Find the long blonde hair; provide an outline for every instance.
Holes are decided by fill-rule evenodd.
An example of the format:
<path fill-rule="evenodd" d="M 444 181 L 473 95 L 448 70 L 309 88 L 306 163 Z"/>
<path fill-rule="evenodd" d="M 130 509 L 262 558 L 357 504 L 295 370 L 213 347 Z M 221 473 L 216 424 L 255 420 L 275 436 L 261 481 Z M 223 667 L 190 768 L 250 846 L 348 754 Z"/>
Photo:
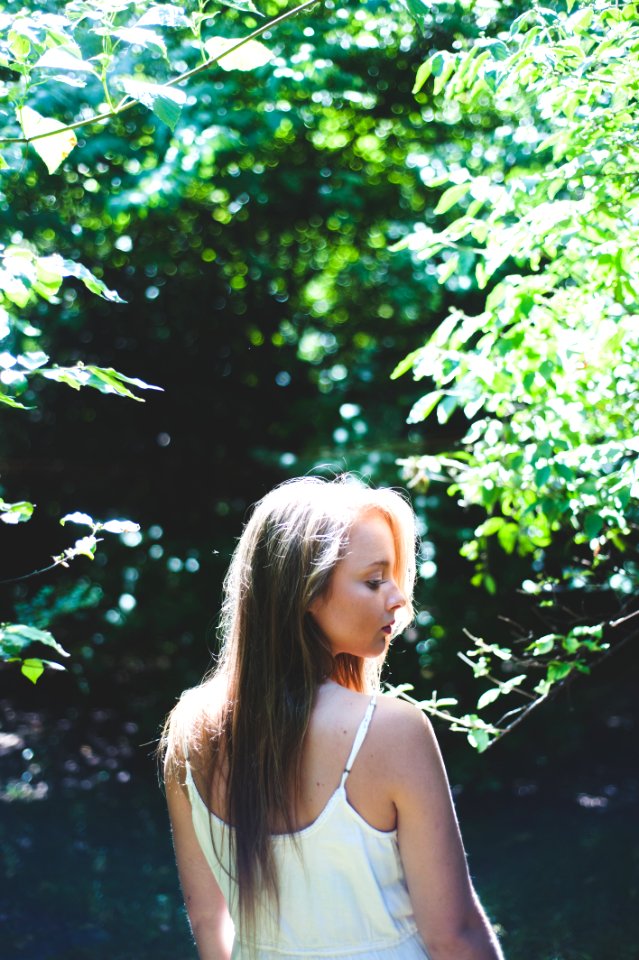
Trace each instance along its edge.
<path fill-rule="evenodd" d="M 394 539 L 396 558 L 394 577 L 407 602 L 395 615 L 398 631 L 412 621 L 412 597 L 415 575 L 415 526 L 413 510 L 401 494 L 389 489 L 372 489 L 349 475 L 331 481 L 310 477 L 286 481 L 257 503 L 242 533 L 225 579 L 220 624 L 221 653 L 215 667 L 196 690 L 187 692 L 167 719 L 161 743 L 167 777 L 183 784 L 187 757 L 205 757 L 207 798 L 213 796 L 213 785 L 223 777 L 224 817 L 234 828 L 231 839 L 242 925 L 252 929 L 258 893 L 264 892 L 277 898 L 278 880 L 271 844 L 272 823 L 281 817 L 288 833 L 295 832 L 295 798 L 298 794 L 303 744 L 318 686 L 328 678 L 359 692 L 377 691 L 383 656 L 374 661 L 347 654 L 334 655 L 308 608 L 314 600 L 327 592 L 334 567 L 344 555 L 353 522 L 364 513 L 375 510 L 388 521 Z"/>

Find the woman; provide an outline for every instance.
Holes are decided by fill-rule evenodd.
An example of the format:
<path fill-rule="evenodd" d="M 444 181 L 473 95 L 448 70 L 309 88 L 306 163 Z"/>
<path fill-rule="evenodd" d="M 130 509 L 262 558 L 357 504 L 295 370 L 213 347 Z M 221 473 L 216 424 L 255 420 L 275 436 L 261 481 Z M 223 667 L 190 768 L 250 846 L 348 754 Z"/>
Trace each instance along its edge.
<path fill-rule="evenodd" d="M 429 722 L 415 707 L 379 693 L 379 675 L 390 641 L 412 618 L 411 598 L 415 575 L 415 528 L 413 511 L 401 496 L 390 490 L 373 490 L 352 479 L 303 478 L 282 484 L 257 504 L 236 548 L 226 579 L 221 622 L 222 652 L 213 673 L 197 688 L 186 692 L 168 719 L 163 739 L 165 779 L 177 861 L 189 918 L 201 960 L 292 960 L 334 957 L 355 960 L 500 960 L 502 953 L 471 885 L 444 769 Z"/>

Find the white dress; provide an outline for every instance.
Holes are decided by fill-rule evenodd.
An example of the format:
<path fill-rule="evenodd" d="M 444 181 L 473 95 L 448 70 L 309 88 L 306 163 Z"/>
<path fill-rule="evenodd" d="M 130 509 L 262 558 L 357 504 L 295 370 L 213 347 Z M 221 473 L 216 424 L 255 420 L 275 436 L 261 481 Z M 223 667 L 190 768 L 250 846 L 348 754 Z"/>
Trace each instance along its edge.
<path fill-rule="evenodd" d="M 293 835 L 273 835 L 280 891 L 279 916 L 274 917 L 271 902 L 258 905 L 255 944 L 242 943 L 236 935 L 232 956 L 233 960 L 322 960 L 333 957 L 343 960 L 428 960 L 428 954 L 417 930 L 398 849 L 397 831 L 381 831 L 369 825 L 349 803 L 345 787 L 348 775 L 366 734 L 377 699 L 373 696 L 359 728 L 339 786 L 315 821 Z M 209 811 L 198 792 L 188 764 L 186 782 L 191 804 L 194 828 L 204 854 L 225 897 L 233 920 L 238 931 L 238 898 L 229 851 L 229 826 Z"/>

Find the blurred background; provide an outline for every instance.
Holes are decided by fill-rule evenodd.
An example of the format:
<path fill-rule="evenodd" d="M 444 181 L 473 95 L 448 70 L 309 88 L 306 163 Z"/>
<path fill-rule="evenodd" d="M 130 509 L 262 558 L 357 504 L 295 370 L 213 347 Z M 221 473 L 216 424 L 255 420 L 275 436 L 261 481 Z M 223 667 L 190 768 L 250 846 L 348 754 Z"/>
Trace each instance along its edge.
<path fill-rule="evenodd" d="M 72 278 L 61 288 L 58 302 L 37 301 L 24 310 L 29 323 L 42 330 L 41 345 L 59 364 L 95 363 L 162 387 L 139 402 L 35 379 L 28 384 L 32 410 L 4 412 L 0 443 L 2 496 L 36 504 L 32 520 L 1 530 L 2 618 L 49 629 L 71 655 L 65 673 L 47 670 L 34 686 L 10 662 L 0 668 L 0 908 L 3 960 L 124 960 L 194 956 L 175 873 L 168 825 L 154 757 L 159 725 L 183 689 L 198 682 L 211 662 L 222 577 L 250 505 L 280 480 L 312 471 L 324 475 L 354 470 L 375 484 L 403 486 L 397 459 L 452 448 L 467 428 L 461 413 L 442 424 L 405 422 L 424 384 L 389 377 L 399 361 L 420 346 L 453 307 L 478 313 L 484 297 L 471 283 L 440 284 L 431 262 L 389 248 L 420 221 L 430 223 L 440 192 L 427 185 L 442 165 L 486 147 L 499 120 L 490 113 L 453 118 L 426 93 L 411 93 L 416 70 L 427 54 L 479 29 L 466 4 L 435 4 L 419 30 L 405 6 L 396 2 L 343 5 L 330 1 L 278 27 L 271 40 L 279 59 L 252 72 L 206 70 L 188 81 L 188 99 L 174 132 L 140 106 L 108 124 L 80 130 L 74 154 L 49 178 L 32 152 L 4 176 L 2 210 L 8 237 L 84 263 L 126 302 L 98 299 Z M 538 710 L 482 756 L 444 725 L 438 727 L 477 886 L 510 960 L 635 960 L 639 957 L 636 729 L 638 684 L 630 645 Z M 477 695 L 472 674 L 456 655 L 469 645 L 463 629 L 499 643 L 536 617 L 534 599 L 515 590 L 525 562 L 505 553 L 493 557 L 494 595 L 470 585 L 471 566 L 458 549 L 483 517 L 434 485 L 411 492 L 422 530 L 417 620 L 390 652 L 386 680 L 413 684 L 417 696 L 454 696 L 470 710 Z M 21 581 L 70 544 L 76 531 L 59 525 L 59 517 L 77 509 L 102 520 L 128 517 L 141 531 L 106 537 L 95 555 Z M 33 90 L 34 106 L 45 116 L 66 110 L 77 92 L 73 86 L 43 84 Z M 239 36 L 251 25 L 251 3 L 225 6 L 227 30 Z M 170 37 L 177 70 L 189 68 L 189 48 L 177 25 Z M 517 163 L 527 164 L 530 147 L 522 140 Z M 261 8 L 273 16 L 283 6 L 272 1 Z M 185 15 L 207 5 L 184 3 Z M 606 595 L 596 610 L 608 615 Z M 20 5 L 2 5 L 13 17 Z"/>

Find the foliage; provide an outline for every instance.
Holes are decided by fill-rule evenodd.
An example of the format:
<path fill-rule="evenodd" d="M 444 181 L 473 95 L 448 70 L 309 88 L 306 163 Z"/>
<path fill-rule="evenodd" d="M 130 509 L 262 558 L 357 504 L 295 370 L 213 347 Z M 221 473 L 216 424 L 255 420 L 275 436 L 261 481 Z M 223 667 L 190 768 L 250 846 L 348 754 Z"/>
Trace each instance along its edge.
<path fill-rule="evenodd" d="M 272 53 L 254 38 L 315 1 L 309 0 L 237 38 L 204 35 L 205 28 L 225 8 L 256 15 L 253 5 L 243 0 L 212 4 L 202 0 L 182 8 L 173 5 L 119 0 L 90 3 L 74 0 L 60 9 L 58 5 L 0 13 L 0 111 L 3 121 L 1 168 L 8 187 L 24 163 L 24 145 L 30 144 L 51 175 L 57 171 L 78 144 L 78 129 L 100 130 L 99 125 L 141 104 L 173 130 L 187 97 L 177 85 L 217 63 L 225 70 L 250 70 L 270 62 Z M 0 336 L 4 348 L 0 358 L 0 404 L 24 412 L 34 408 L 36 379 L 52 380 L 78 390 L 88 386 L 103 393 L 141 400 L 134 390 L 161 389 L 117 370 L 77 359 L 73 364 L 54 364 L 39 342 L 43 331 L 30 320 L 41 300 L 53 311 L 62 304 L 59 296 L 65 277 L 80 281 L 86 289 L 111 303 L 122 304 L 124 300 L 95 273 L 76 260 L 52 250 L 42 253 L 37 240 L 19 231 L 0 244 Z M 0 641 L 0 660 L 21 661 L 21 671 L 35 683 L 48 661 L 17 656 L 30 643 L 39 642 L 65 653 L 48 632 L 18 624 L 4 624 Z M 80 556 L 93 559 L 101 531 L 122 534 L 139 530 L 137 524 L 116 520 L 100 523 L 77 511 L 60 520 L 87 524 L 92 531 L 54 557 L 46 571 Z M 26 500 L 10 503 L 0 499 L 0 519 L 7 525 L 30 520 L 35 506 Z M 176 71 L 168 56 L 165 33 L 180 33 L 181 53 L 193 56 L 193 63 Z M 82 226 L 76 222 L 74 232 L 82 233 Z M 40 174 L 33 182 L 40 186 Z"/>
<path fill-rule="evenodd" d="M 570 626 L 541 636 L 525 635 L 512 645 L 488 643 L 476 637 L 469 653 L 475 676 L 492 678 L 493 686 L 479 698 L 478 712 L 506 693 L 520 693 L 525 705 L 507 714 L 507 728 L 559 684 L 599 659 L 632 619 L 625 604 L 639 587 L 637 544 L 639 489 L 638 395 L 639 153 L 636 143 L 639 36 L 636 4 L 568 3 L 526 9 L 507 26 L 491 24 L 475 38 L 435 52 L 417 71 L 415 93 L 430 85 L 447 115 L 477 117 L 478 135 L 463 158 L 447 157 L 429 184 L 434 189 L 448 184 L 435 209 L 440 225 L 417 224 L 395 248 L 409 250 L 417 263 L 429 262 L 449 291 L 468 290 L 484 300 L 479 314 L 455 307 L 423 345 L 396 367 L 394 377 L 411 370 L 416 379 L 428 379 L 429 391 L 415 403 L 408 419 L 415 424 L 434 416 L 440 425 L 469 423 L 458 447 L 401 461 L 404 475 L 416 490 L 442 480 L 461 505 L 484 516 L 461 550 L 474 565 L 473 584 L 495 594 L 501 588 L 496 571 L 501 550 L 510 558 L 524 590 L 549 617 L 566 596 L 618 595 L 618 612 L 606 622 L 589 623 L 587 609 Z M 493 678 L 489 670 L 497 664 L 518 675 L 506 681 Z M 499 723 L 476 746 L 485 746 L 504 725 Z"/>

